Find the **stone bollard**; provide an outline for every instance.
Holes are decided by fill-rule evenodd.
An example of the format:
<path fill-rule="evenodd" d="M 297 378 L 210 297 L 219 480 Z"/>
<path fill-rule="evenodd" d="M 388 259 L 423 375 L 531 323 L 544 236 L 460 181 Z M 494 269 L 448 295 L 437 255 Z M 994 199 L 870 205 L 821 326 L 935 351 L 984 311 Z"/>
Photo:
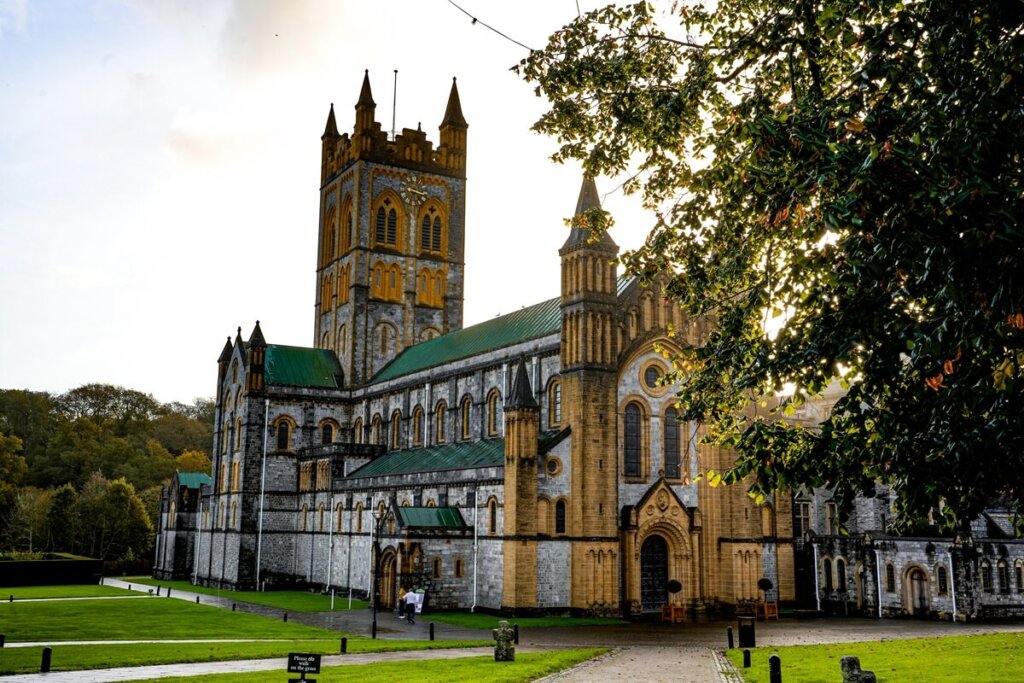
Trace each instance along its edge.
<path fill-rule="evenodd" d="M 782 683 L 781 660 L 778 655 L 771 655 L 769 658 L 769 683 Z"/>
<path fill-rule="evenodd" d="M 132 584 L 128 584 L 128 590 L 132 590 Z"/>
<path fill-rule="evenodd" d="M 286 624 L 288 620 L 288 614 L 286 611 L 283 615 L 283 620 Z"/>
<path fill-rule="evenodd" d="M 495 647 L 495 661 L 515 661 L 515 648 L 513 644 L 513 629 L 509 625 L 507 621 L 499 621 L 499 627 L 493 630 L 493 636 L 496 642 Z"/>
<path fill-rule="evenodd" d="M 519 625 L 514 623 L 513 628 L 513 636 L 514 642 L 517 646 L 519 643 Z"/>
<path fill-rule="evenodd" d="M 861 665 L 857 656 L 843 656 L 840 661 L 840 666 L 843 683 L 876 683 L 876 677 L 874 673 L 870 671 L 865 671 L 861 669 Z"/>
<path fill-rule="evenodd" d="M 156 589 L 156 595 L 158 598 L 161 594 L 161 586 L 157 586 Z"/>
<path fill-rule="evenodd" d="M 728 649 L 734 649 L 734 640 L 733 629 L 731 626 L 727 628 L 727 643 Z"/>
<path fill-rule="evenodd" d="M 200 597 L 197 595 L 195 599 L 195 603 L 198 604 L 200 604 Z"/>
<path fill-rule="evenodd" d="M 166 597 L 170 598 L 171 596 L 171 588 L 169 585 L 167 588 Z"/>
<path fill-rule="evenodd" d="M 347 654 L 347 637 L 342 637 L 340 643 L 340 654 Z"/>
<path fill-rule="evenodd" d="M 14 599 L 14 597 L 12 593 L 9 597 L 9 602 L 13 603 Z"/>
<path fill-rule="evenodd" d="M 235 612 L 237 608 L 237 604 L 236 603 L 232 603 L 232 612 Z"/>
<path fill-rule="evenodd" d="M 40 668 L 40 672 L 45 673 L 49 672 L 51 667 L 52 652 L 52 648 L 44 647 L 42 653 Z"/>
<path fill-rule="evenodd" d="M 430 622 L 429 625 L 429 640 L 434 642 L 435 638 L 435 626 L 434 622 Z"/>
<path fill-rule="evenodd" d="M 743 668 L 750 668 L 751 664 L 751 655 L 749 649 L 743 649 Z"/>

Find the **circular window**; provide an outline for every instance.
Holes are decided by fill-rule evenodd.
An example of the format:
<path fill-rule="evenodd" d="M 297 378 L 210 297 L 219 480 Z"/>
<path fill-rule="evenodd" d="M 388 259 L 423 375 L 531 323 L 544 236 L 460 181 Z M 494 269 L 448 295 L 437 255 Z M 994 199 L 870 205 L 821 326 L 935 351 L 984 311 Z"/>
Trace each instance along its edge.
<path fill-rule="evenodd" d="M 555 457 L 548 457 L 545 466 L 546 473 L 550 476 L 556 476 L 561 473 L 562 467 L 561 461 Z"/>
<path fill-rule="evenodd" d="M 659 362 L 655 360 L 651 360 L 642 366 L 639 373 L 639 378 L 642 389 L 649 395 L 656 396 L 661 396 L 667 393 L 670 387 L 660 383 L 666 372 L 665 367 Z"/>

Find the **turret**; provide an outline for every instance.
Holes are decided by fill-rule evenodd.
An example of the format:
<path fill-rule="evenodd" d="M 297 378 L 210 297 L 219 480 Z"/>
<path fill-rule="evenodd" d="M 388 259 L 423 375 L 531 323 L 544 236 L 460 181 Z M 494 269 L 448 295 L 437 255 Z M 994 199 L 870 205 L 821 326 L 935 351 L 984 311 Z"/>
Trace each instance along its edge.
<path fill-rule="evenodd" d="M 331 170 L 334 164 L 334 157 L 339 152 L 338 147 L 338 143 L 341 137 L 337 127 L 333 105 L 331 104 L 324 132 L 322 136 L 322 173 L 321 184 L 323 184 L 331 174 Z"/>
<path fill-rule="evenodd" d="M 438 150 L 440 163 L 449 169 L 459 172 L 461 177 L 465 176 L 466 165 L 467 137 L 468 125 L 463 115 L 455 77 L 453 81 L 443 120 L 440 126 L 440 143 Z"/>
<path fill-rule="evenodd" d="M 247 392 L 261 392 L 264 387 L 264 366 L 266 347 L 266 343 L 260 327 L 259 321 L 257 321 L 249 340 L 246 352 L 248 370 L 247 375 Z"/>
<path fill-rule="evenodd" d="M 218 387 L 220 387 L 227 373 L 228 367 L 231 359 L 233 348 L 230 337 L 226 337 L 226 342 L 218 359 Z"/>
<path fill-rule="evenodd" d="M 361 153 L 372 151 L 376 129 L 380 127 L 375 121 L 375 103 L 373 99 L 367 70 L 364 75 L 359 97 L 355 107 L 356 115 L 353 142 Z"/>
<path fill-rule="evenodd" d="M 535 608 L 537 604 L 537 477 L 539 406 L 533 394 L 525 364 L 525 358 L 520 358 L 511 392 L 505 406 L 504 534 L 511 539 L 504 542 L 504 590 L 502 600 L 503 606 L 514 610 Z"/>

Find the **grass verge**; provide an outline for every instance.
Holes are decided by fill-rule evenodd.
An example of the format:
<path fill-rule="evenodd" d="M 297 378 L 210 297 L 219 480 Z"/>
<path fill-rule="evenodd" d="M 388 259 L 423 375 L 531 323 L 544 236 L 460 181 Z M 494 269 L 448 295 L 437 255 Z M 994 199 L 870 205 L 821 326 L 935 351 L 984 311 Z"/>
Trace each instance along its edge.
<path fill-rule="evenodd" d="M 517 618 L 503 617 L 490 614 L 463 612 L 442 612 L 429 612 L 426 618 L 430 620 L 472 629 L 492 629 L 497 627 L 499 622 L 503 620 L 513 624 L 517 624 L 522 628 L 578 627 L 583 626 L 615 625 L 626 624 L 626 620 L 600 617 L 523 617 Z"/>
<path fill-rule="evenodd" d="M 26 586 L 12 587 L 0 587 L 0 599 L 7 601 L 12 594 L 16 600 L 27 599 L 52 598 L 135 596 L 137 593 L 114 587 L 88 584 L 84 585 Z"/>
<path fill-rule="evenodd" d="M 769 683 L 768 657 L 777 653 L 781 659 L 783 680 L 790 683 L 837 680 L 841 678 L 839 665 L 840 657 L 847 655 L 859 656 L 863 669 L 875 672 L 879 683 L 931 683 L 935 681 L 973 683 L 984 681 L 988 683 L 1018 682 L 1024 680 L 1024 633 L 1002 633 L 996 634 L 805 646 L 758 648 L 752 651 L 752 667 L 740 670 L 747 683 Z M 727 652 L 729 659 L 739 668 L 742 664 L 742 650 L 734 649 Z"/>
<path fill-rule="evenodd" d="M 478 657 L 441 660 L 426 660 L 399 662 L 381 662 L 372 664 L 324 667 L 320 674 L 312 675 L 321 683 L 335 683 L 377 681 L 399 681 L 403 683 L 480 683 L 490 681 L 500 681 L 504 683 L 526 683 L 575 665 L 606 652 L 603 648 L 587 648 L 538 653 L 517 654 L 515 662 L 494 662 L 492 657 Z M 269 679 L 267 670 L 243 674 L 225 674 L 180 678 L 161 679 L 161 683 L 191 683 L 197 681 L 212 683 L 262 683 Z"/>
<path fill-rule="evenodd" d="M 331 599 L 329 595 L 306 591 L 291 591 L 287 590 L 263 592 L 251 591 L 229 591 L 193 585 L 187 581 L 160 581 L 147 577 L 136 576 L 119 579 L 130 583 L 152 586 L 171 587 L 172 591 L 187 591 L 226 598 L 238 602 L 244 602 L 278 608 L 296 612 L 324 612 L 331 611 Z M 348 610 L 348 596 L 336 595 L 334 611 Z M 352 600 L 352 610 L 368 608 L 368 602 L 361 600 Z"/>

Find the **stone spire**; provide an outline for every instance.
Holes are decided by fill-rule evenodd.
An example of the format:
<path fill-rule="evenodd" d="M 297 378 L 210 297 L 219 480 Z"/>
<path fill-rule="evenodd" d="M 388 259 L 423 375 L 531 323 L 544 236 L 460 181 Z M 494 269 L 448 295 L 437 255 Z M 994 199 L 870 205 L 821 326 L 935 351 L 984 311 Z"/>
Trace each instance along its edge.
<path fill-rule="evenodd" d="M 218 359 L 218 363 L 225 363 L 229 361 L 231 357 L 233 351 L 233 347 L 230 336 L 228 336 L 224 347 Z"/>
<path fill-rule="evenodd" d="M 538 409 L 539 406 L 533 393 L 526 368 L 525 357 L 520 357 L 508 402 L 506 404 L 506 410 L 526 408 Z"/>
<path fill-rule="evenodd" d="M 441 126 L 451 126 L 466 129 L 468 125 L 462 113 L 461 104 L 455 77 L 454 76 L 447 105 Z"/>
<path fill-rule="evenodd" d="M 322 136 L 322 140 L 328 138 L 334 138 L 341 137 L 337 127 L 333 104 L 331 103 L 328 117 L 324 132 Z"/>
<path fill-rule="evenodd" d="M 598 246 L 603 250 L 613 250 L 617 253 L 618 247 L 607 231 L 602 231 L 596 242 L 590 243 L 593 233 L 588 229 L 579 226 L 575 219 L 569 235 L 560 251 L 572 250 L 590 244 Z M 599 195 L 595 182 L 592 177 L 584 176 L 580 190 L 574 214 L 574 219 L 583 215 L 593 209 L 601 210 L 601 205 Z"/>
<path fill-rule="evenodd" d="M 369 78 L 367 69 L 364 73 L 364 79 L 362 83 L 360 94 L 356 106 L 375 108 L 375 103 L 372 96 Z"/>

